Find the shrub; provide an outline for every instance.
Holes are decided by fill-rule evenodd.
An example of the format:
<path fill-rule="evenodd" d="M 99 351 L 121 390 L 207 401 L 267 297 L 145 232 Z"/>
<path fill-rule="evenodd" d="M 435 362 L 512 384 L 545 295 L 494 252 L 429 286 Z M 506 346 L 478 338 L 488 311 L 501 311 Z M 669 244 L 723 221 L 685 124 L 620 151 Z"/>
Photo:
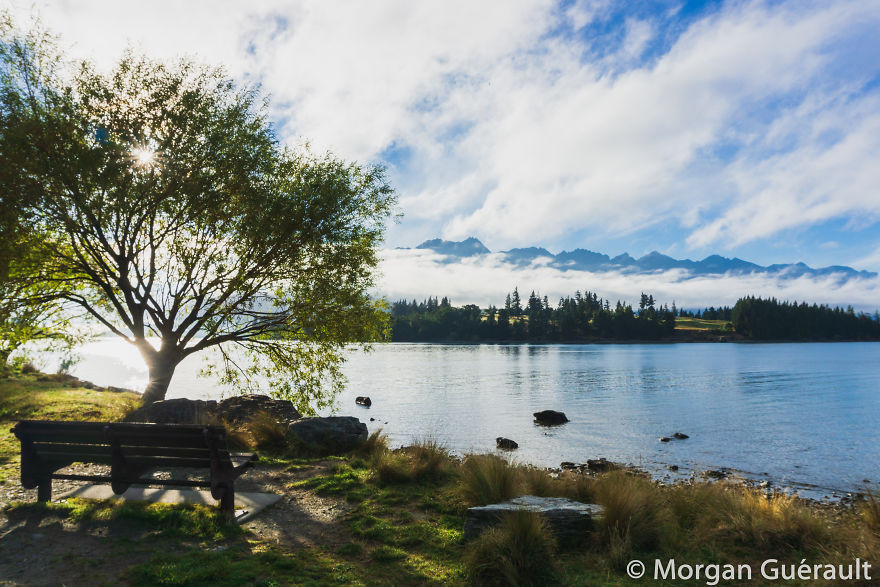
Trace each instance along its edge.
<path fill-rule="evenodd" d="M 469 578 L 473 583 L 481 585 L 546 585 L 553 582 L 556 574 L 554 555 L 556 548 L 555 542 L 543 517 L 533 512 L 523 511 L 515 511 L 506 515 L 498 526 L 484 532 L 467 558 L 467 566 Z"/>
<path fill-rule="evenodd" d="M 39 371 L 32 362 L 28 361 L 21 365 L 20 370 L 22 374 L 26 374 L 35 373 Z"/>
<path fill-rule="evenodd" d="M 519 485 L 519 471 L 506 460 L 496 455 L 486 454 L 482 455 L 470 455 L 462 463 L 459 472 L 460 491 L 464 500 L 472 505 L 485 505 L 504 501 L 516 496 Z"/>

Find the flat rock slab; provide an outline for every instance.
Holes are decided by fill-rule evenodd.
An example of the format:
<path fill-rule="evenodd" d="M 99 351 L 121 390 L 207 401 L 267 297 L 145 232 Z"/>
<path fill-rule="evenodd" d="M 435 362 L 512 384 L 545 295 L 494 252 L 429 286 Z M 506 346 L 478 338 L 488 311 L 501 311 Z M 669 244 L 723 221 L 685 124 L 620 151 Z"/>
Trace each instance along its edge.
<path fill-rule="evenodd" d="M 469 508 L 466 515 L 464 530 L 465 539 L 474 538 L 488 528 L 498 524 L 505 514 L 514 511 L 532 511 L 544 516 L 553 534 L 560 543 L 577 541 L 592 529 L 594 521 L 601 518 L 604 507 L 594 504 L 587 504 L 564 498 L 526 495 L 501 503 Z"/>
<path fill-rule="evenodd" d="M 216 506 L 219 502 L 212 497 L 210 491 L 204 491 L 185 489 L 131 487 L 120 495 L 115 495 L 109 485 L 87 485 L 57 496 L 57 500 L 69 498 L 81 498 L 99 500 L 117 499 L 124 501 L 143 501 L 153 503 L 175 503 L 198 504 Z M 278 501 L 282 496 L 275 494 L 251 492 L 235 492 L 235 521 L 240 524 L 249 520 L 262 510 Z"/>

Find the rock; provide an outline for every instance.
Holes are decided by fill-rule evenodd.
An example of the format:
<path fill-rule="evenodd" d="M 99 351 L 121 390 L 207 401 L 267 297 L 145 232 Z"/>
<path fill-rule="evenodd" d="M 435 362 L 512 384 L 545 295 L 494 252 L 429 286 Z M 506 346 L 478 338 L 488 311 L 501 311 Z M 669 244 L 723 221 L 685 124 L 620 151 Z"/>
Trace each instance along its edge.
<path fill-rule="evenodd" d="M 576 464 L 577 463 L 565 461 L 560 463 L 560 468 L 566 470 L 572 470 L 580 468 L 580 465 Z"/>
<path fill-rule="evenodd" d="M 551 531 L 560 543 L 568 543 L 575 542 L 585 537 L 592 529 L 594 520 L 601 518 L 603 510 L 602 506 L 582 503 L 565 498 L 541 497 L 526 495 L 502 503 L 470 508 L 467 511 L 464 528 L 464 539 L 474 539 L 484 530 L 497 524 L 505 514 L 512 511 L 523 510 L 540 513 L 547 521 Z"/>
<path fill-rule="evenodd" d="M 233 425 L 237 426 L 250 421 L 260 414 L 267 414 L 276 421 L 286 424 L 302 417 L 290 400 L 276 400 L 264 395 L 242 395 L 230 397 L 219 402 L 216 407 L 216 413 L 219 417 Z"/>
<path fill-rule="evenodd" d="M 680 432 L 675 432 L 672 436 L 676 439 L 687 439 L 690 437 L 689 436 Z"/>
<path fill-rule="evenodd" d="M 377 420 L 373 417 L 371 417 L 370 420 L 371 422 Z"/>
<path fill-rule="evenodd" d="M 336 417 L 317 417 L 303 418 L 290 423 L 288 430 L 290 435 L 307 447 L 329 453 L 334 452 L 343 452 L 354 448 L 368 438 L 367 426 L 356 418 L 351 416 L 338 416 Z"/>
<path fill-rule="evenodd" d="M 659 440 L 661 442 L 670 442 L 672 439 L 669 437 L 660 437 Z"/>
<path fill-rule="evenodd" d="M 587 462 L 587 467 L 590 471 L 597 472 L 603 472 L 615 469 L 616 465 L 612 462 L 608 461 L 604 458 L 597 459 L 589 459 Z"/>
<path fill-rule="evenodd" d="M 370 398 L 367 396 L 360 396 L 356 397 L 356 403 L 363 406 L 370 407 L 372 403 Z"/>
<path fill-rule="evenodd" d="M 212 400 L 192 400 L 184 398 L 159 401 L 141 407 L 127 416 L 126 421 L 178 424 L 185 424 L 202 423 L 216 419 L 217 402 Z"/>
<path fill-rule="evenodd" d="M 670 465 L 669 464 L 668 469 L 672 471 L 677 471 L 679 470 L 679 466 L 677 465 Z"/>
<path fill-rule="evenodd" d="M 496 446 L 498 449 L 509 450 L 513 450 L 518 448 L 518 444 L 513 440 L 501 437 L 496 437 Z"/>
<path fill-rule="evenodd" d="M 252 420 L 260 414 L 266 414 L 284 424 L 300 418 L 300 414 L 289 400 L 276 400 L 264 395 L 243 395 L 230 397 L 219 402 L 212 400 L 194 400 L 183 398 L 159 401 L 137 409 L 127 417 L 127 421 L 191 424 L 196 423 L 215 424 L 227 423 L 233 426 L 239 426 Z"/>
<path fill-rule="evenodd" d="M 570 421 L 569 420 L 564 413 L 552 410 L 546 410 L 533 413 L 535 423 L 542 425 L 560 425 Z"/>
<path fill-rule="evenodd" d="M 724 470 L 708 470 L 703 473 L 704 476 L 709 478 L 716 479 L 724 479 L 728 477 L 729 473 Z"/>

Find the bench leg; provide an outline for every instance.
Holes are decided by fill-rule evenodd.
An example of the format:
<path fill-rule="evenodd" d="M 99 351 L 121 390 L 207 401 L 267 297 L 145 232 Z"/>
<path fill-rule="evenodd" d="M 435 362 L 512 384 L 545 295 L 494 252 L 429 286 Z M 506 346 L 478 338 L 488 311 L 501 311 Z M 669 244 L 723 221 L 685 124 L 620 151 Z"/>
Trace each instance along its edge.
<path fill-rule="evenodd" d="M 37 497 L 39 502 L 46 502 L 51 501 L 52 487 L 52 482 L 51 477 L 43 477 L 38 480 L 38 486 L 37 484 L 38 493 Z"/>
<path fill-rule="evenodd" d="M 234 518 L 234 486 L 231 484 L 226 487 L 220 500 L 220 510 L 231 518 Z"/>

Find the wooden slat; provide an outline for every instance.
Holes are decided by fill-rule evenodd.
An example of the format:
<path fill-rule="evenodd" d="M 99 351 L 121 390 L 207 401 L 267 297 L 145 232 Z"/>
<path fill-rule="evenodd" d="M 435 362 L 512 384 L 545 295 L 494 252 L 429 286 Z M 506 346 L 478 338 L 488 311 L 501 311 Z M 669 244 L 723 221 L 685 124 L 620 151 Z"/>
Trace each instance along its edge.
<path fill-rule="evenodd" d="M 210 458 L 210 452 L 208 448 L 151 447 L 126 446 L 122 448 L 123 455 L 127 457 L 131 456 L 158 457 L 164 456 L 173 457 Z M 112 454 L 112 448 L 108 445 L 93 445 L 50 443 L 34 443 L 33 447 L 38 455 L 49 457 L 54 454 L 64 453 L 81 454 L 85 458 L 94 455 Z M 217 451 L 221 459 L 230 457 L 228 451 L 222 450 Z"/>
<path fill-rule="evenodd" d="M 209 468 L 211 464 L 210 458 L 187 457 L 149 456 L 131 456 L 125 455 L 125 463 L 136 468 Z M 77 462 L 112 465 L 112 455 L 85 455 L 74 452 L 66 453 L 60 452 L 49 455 L 43 460 L 44 464 L 58 468 Z"/>

